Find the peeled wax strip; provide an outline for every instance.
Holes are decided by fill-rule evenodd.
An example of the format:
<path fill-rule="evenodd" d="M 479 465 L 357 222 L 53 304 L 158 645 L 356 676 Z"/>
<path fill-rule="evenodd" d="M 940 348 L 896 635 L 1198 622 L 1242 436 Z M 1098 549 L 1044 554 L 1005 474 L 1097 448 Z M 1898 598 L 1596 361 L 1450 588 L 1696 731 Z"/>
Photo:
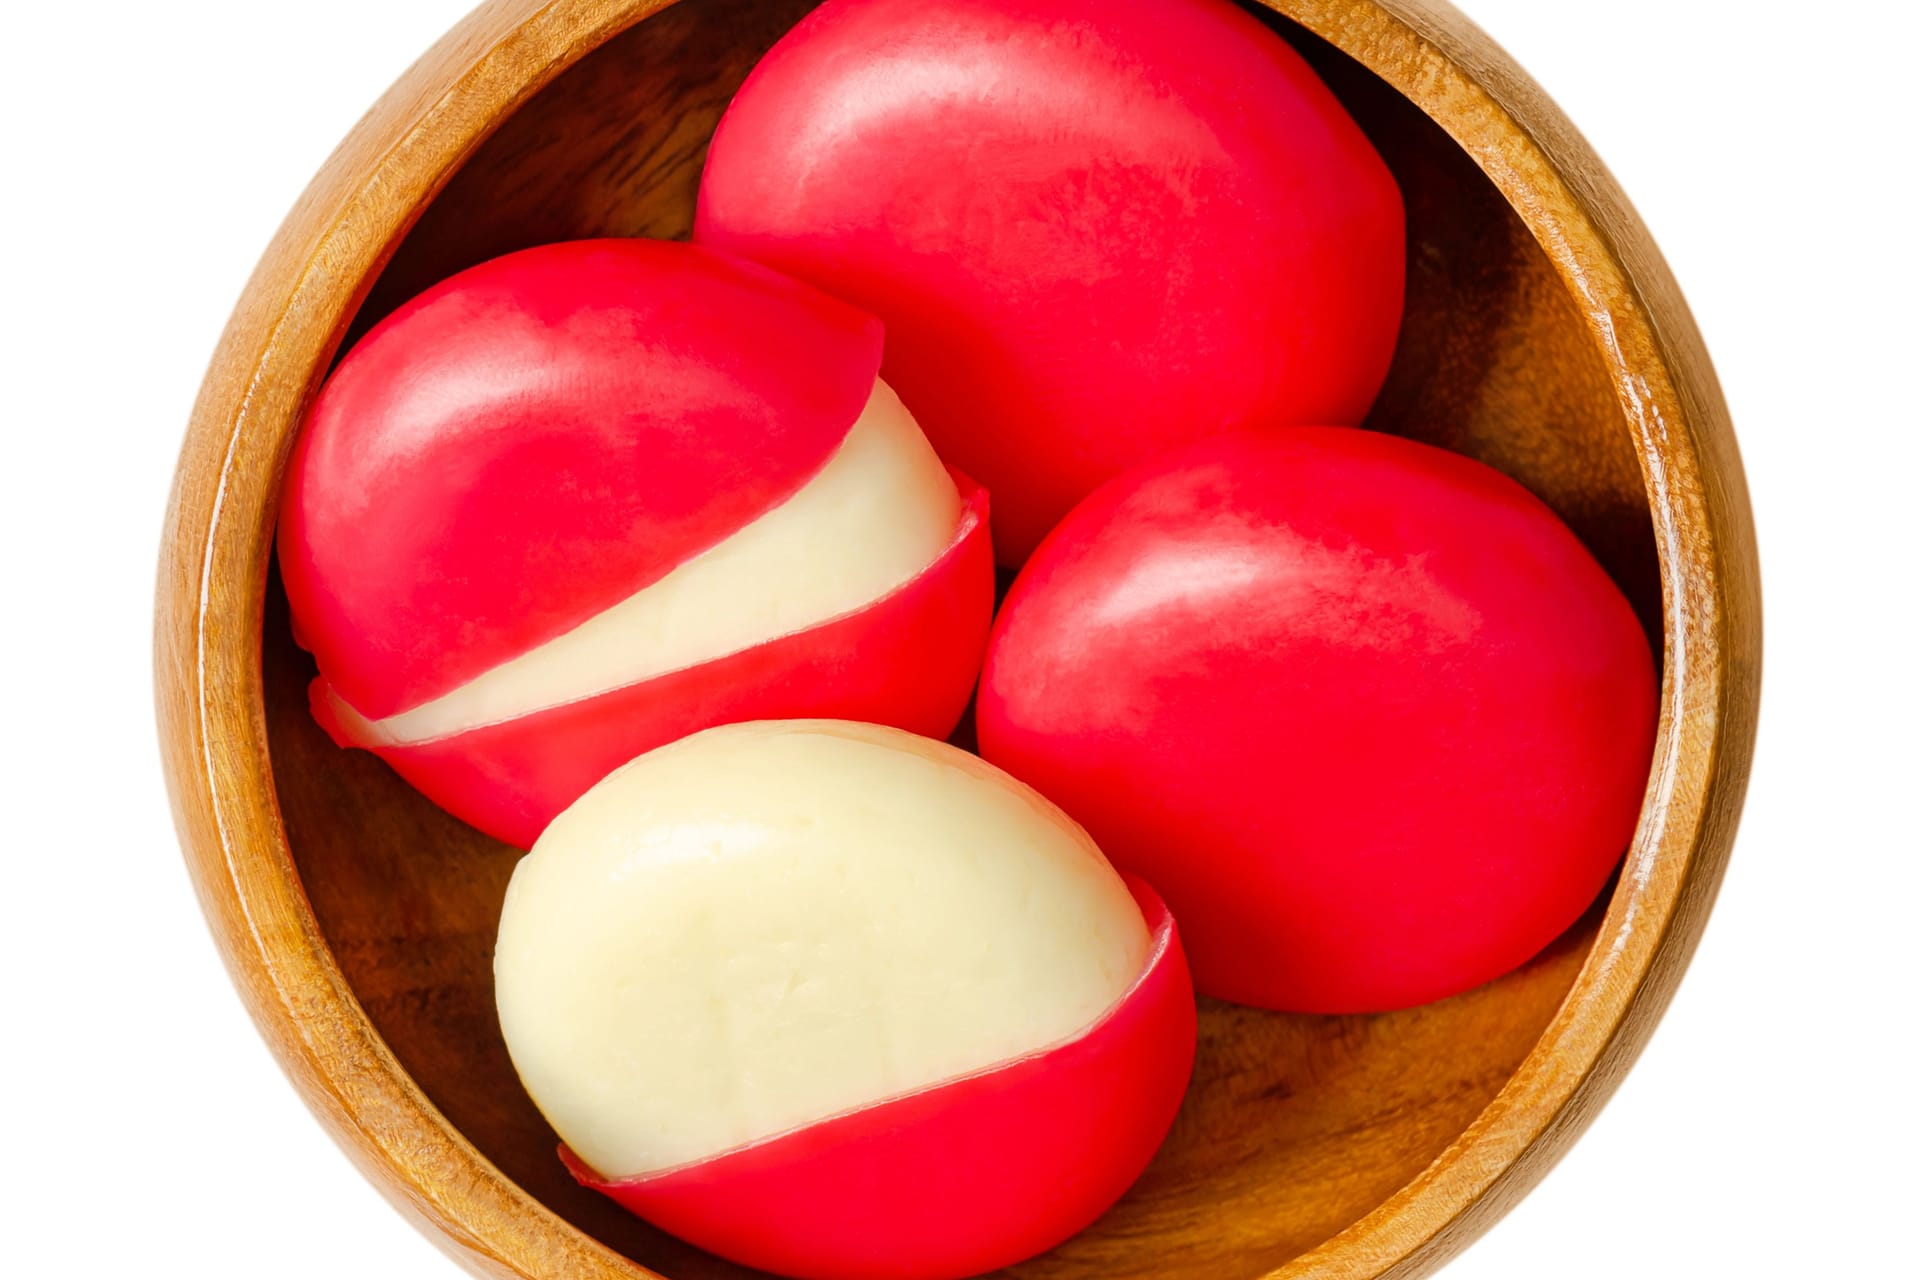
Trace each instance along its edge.
<path fill-rule="evenodd" d="M 494 967 L 502 1029 L 522 1082 L 567 1145 L 604 1178 L 619 1179 L 680 1166 L 868 1104 L 1066 1042 L 1110 1008 L 1143 972 L 1150 936 L 1129 891 L 1084 833 L 1028 789 L 959 749 L 890 729 L 832 721 L 783 721 L 714 728 L 648 754 L 615 772 L 556 819 L 516 870 L 506 896 Z"/>
<path fill-rule="evenodd" d="M 371 723 L 335 696 L 335 706 L 355 740 L 372 746 L 427 742 L 652 678 L 808 628 L 871 603 L 921 572 L 950 545 L 962 508 L 955 484 L 899 399 L 884 382 L 876 381 L 871 398 L 836 453 L 810 481 L 783 503 L 637 593 L 574 629 L 425 704 Z"/>

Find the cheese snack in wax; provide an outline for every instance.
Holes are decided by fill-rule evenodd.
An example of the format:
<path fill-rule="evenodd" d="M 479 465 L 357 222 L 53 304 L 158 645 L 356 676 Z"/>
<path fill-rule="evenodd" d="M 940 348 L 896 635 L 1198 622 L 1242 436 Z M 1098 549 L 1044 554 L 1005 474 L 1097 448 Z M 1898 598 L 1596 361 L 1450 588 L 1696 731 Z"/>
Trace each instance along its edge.
<path fill-rule="evenodd" d="M 374 750 L 431 799 L 489 834 L 526 848 L 548 820 L 611 769 L 643 751 L 717 722 L 791 715 L 842 715 L 944 736 L 956 724 L 970 693 L 993 603 L 985 492 L 941 463 L 894 392 L 878 378 L 883 332 L 875 319 L 766 268 L 681 243 L 604 239 L 527 249 L 461 272 L 398 309 L 345 355 L 310 411 L 287 475 L 278 551 L 298 639 L 317 659 L 313 711 L 339 743 Z"/>
<path fill-rule="evenodd" d="M 1139 1174 L 1167 1131 L 1186 1085 L 1195 1046 L 1195 1004 L 1177 933 L 1152 889 L 1116 874 L 1082 830 L 1037 794 L 975 757 L 943 743 L 872 725 L 809 721 L 742 724 L 709 730 L 648 754 L 612 774 L 559 817 L 516 869 L 504 906 L 494 968 L 502 1029 L 523 1083 L 564 1141 L 575 1175 L 659 1226 L 723 1257 L 783 1274 L 837 1280 L 960 1277 L 998 1267 L 1047 1249 L 1094 1220 Z"/>

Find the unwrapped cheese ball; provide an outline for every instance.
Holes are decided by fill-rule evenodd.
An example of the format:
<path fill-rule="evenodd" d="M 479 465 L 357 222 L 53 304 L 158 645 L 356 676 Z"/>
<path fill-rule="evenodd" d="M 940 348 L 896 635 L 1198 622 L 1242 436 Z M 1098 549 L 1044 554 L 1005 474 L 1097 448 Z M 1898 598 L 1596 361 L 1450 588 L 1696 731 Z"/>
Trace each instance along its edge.
<path fill-rule="evenodd" d="M 744 1264 L 801 1277 L 957 1277 L 995 1268 L 1046 1249 L 1091 1222 L 1135 1179 L 1165 1134 L 1183 1093 L 1194 1051 L 1195 1008 L 1173 921 L 1146 885 L 1122 881 L 1079 827 L 1026 787 L 956 747 L 873 725 L 817 721 L 743 724 L 708 730 L 642 757 L 611 775 L 558 818 L 516 869 L 503 910 L 495 967 L 501 1025 L 521 1080 L 562 1138 L 577 1176 L 668 1231 Z"/>

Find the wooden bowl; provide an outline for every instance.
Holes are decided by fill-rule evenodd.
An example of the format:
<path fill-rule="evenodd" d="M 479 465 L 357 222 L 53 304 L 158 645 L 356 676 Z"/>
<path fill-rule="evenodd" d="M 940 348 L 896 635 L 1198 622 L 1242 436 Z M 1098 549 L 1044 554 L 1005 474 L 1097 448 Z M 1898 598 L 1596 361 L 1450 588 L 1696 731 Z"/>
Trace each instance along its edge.
<path fill-rule="evenodd" d="M 1382 1017 L 1294 1017 L 1205 1004 L 1195 1083 L 1168 1144 L 1133 1192 L 1085 1235 L 1015 1270 L 1027 1277 L 1406 1277 L 1432 1270 L 1511 1207 L 1578 1134 L 1633 1060 L 1679 980 L 1718 886 L 1748 772 L 1759 670 L 1758 585 L 1747 495 L 1726 412 L 1701 342 L 1666 267 L 1614 182 L 1555 108 L 1491 41 L 1441 0 L 1273 0 L 1273 25 L 1306 53 L 1369 131 L 1399 177 L 1410 209 L 1409 306 L 1396 366 L 1370 423 L 1472 453 L 1517 477 L 1561 511 L 1621 582 L 1665 652 L 1661 728 L 1644 811 L 1615 890 L 1566 936 L 1523 970 L 1451 1001 Z M 810 6 L 802 0 L 493 0 L 454 29 L 381 100 L 328 161 L 271 245 L 225 333 L 195 409 L 168 516 L 157 616 L 158 705 L 177 823 L 207 916 L 249 1010 L 305 1099 L 370 1179 L 460 1262 L 483 1276 L 662 1276 L 690 1280 L 745 1274 L 655 1232 L 567 1178 L 548 1129 L 516 1083 L 496 1027 L 489 972 L 496 913 L 515 854 L 440 814 L 367 754 L 336 751 L 305 714 L 306 658 L 292 644 L 270 560 L 279 478 L 301 414 L 339 347 L 407 296 L 456 269 L 513 248 L 571 236 L 686 234 L 706 139 L 731 93 L 758 56 Z"/>

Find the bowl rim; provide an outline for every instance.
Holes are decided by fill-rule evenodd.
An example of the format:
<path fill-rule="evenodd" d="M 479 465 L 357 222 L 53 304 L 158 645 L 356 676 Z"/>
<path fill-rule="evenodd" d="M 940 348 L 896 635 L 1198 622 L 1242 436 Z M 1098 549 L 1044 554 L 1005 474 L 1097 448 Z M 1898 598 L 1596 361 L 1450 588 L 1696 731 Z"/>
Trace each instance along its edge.
<path fill-rule="evenodd" d="M 338 968 L 306 898 L 285 836 L 268 756 L 260 657 L 265 593 L 280 479 L 295 427 L 366 292 L 419 214 L 500 121 L 586 54 L 674 0 L 488 0 L 454 27 L 396 82 L 337 147 L 289 214 L 250 279 L 219 343 L 192 413 L 165 517 L 156 599 L 155 696 L 163 759 L 180 843 L 215 941 L 247 1009 L 303 1099 L 368 1180 L 455 1260 L 479 1276 L 632 1276 L 653 1274 L 571 1226 L 497 1170 L 437 1110 L 388 1049 Z M 1582 315 L 1611 378 L 1640 460 L 1661 568 L 1665 659 L 1660 722 L 1647 799 L 1616 890 L 1586 960 L 1548 1028 L 1494 1100 L 1424 1171 L 1358 1222 L 1272 1273 L 1274 1280 L 1421 1276 L 1442 1265 L 1520 1200 L 1587 1126 L 1639 1053 L 1668 1003 L 1702 932 L 1724 871 L 1751 765 L 1761 664 L 1758 562 L 1746 485 L 1728 413 L 1704 345 L 1669 269 L 1616 182 L 1564 115 L 1497 44 L 1445 0 L 1258 0 L 1366 66 L 1441 126 L 1492 181 L 1540 244 Z"/>

